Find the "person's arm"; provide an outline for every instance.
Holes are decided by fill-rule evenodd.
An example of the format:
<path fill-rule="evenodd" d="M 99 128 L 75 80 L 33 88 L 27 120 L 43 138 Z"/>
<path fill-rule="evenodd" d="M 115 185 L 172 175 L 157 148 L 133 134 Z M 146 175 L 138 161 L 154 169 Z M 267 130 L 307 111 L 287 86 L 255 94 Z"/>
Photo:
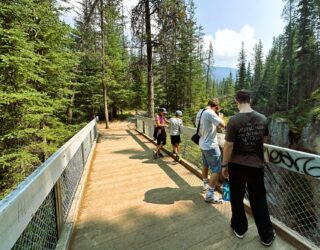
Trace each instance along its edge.
<path fill-rule="evenodd" d="M 228 164 L 231 158 L 233 150 L 234 143 L 233 142 L 225 141 L 223 151 L 223 157 L 222 170 L 222 174 L 224 178 L 229 179 Z"/>
<path fill-rule="evenodd" d="M 219 113 L 219 118 L 221 119 L 220 124 L 221 127 L 224 128 L 225 128 L 224 115 L 221 113 Z"/>
<path fill-rule="evenodd" d="M 213 114 L 210 114 L 210 119 L 212 123 L 216 126 L 220 126 L 224 128 L 225 127 L 225 123 L 223 119 L 223 114 L 220 113 L 219 116 L 215 113 L 211 113 Z"/>
<path fill-rule="evenodd" d="M 235 138 L 235 130 L 233 124 L 233 119 L 231 118 L 228 123 L 226 131 L 225 142 L 223 150 L 223 154 L 222 173 L 223 177 L 227 179 L 229 178 L 228 164 L 231 159 L 233 151 Z"/>

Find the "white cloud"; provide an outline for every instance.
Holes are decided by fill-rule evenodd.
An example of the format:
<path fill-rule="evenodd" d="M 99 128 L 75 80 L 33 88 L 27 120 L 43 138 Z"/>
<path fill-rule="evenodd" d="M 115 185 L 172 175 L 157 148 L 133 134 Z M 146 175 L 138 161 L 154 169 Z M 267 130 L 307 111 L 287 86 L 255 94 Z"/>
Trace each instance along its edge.
<path fill-rule="evenodd" d="M 216 31 L 214 37 L 211 35 L 205 35 L 204 38 L 205 48 L 207 48 L 211 40 L 214 50 L 215 61 L 215 65 L 218 66 L 237 67 L 237 61 L 238 57 L 241 47 L 241 43 L 244 42 L 246 51 L 247 57 L 250 61 L 254 46 L 258 41 L 254 38 L 255 30 L 249 25 L 244 25 L 242 29 L 238 32 L 231 29 L 224 29 Z"/>

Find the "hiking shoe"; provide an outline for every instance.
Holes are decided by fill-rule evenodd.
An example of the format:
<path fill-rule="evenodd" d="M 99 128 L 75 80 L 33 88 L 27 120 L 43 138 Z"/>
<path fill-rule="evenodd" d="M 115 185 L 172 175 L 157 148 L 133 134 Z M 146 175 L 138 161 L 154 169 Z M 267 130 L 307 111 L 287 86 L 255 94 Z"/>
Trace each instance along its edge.
<path fill-rule="evenodd" d="M 204 202 L 215 204 L 221 204 L 223 203 L 221 199 L 216 199 L 214 195 L 211 196 L 207 194 L 204 199 L 206 201 Z"/>
<path fill-rule="evenodd" d="M 203 184 L 203 192 L 208 191 L 209 187 L 208 183 L 204 183 L 206 184 Z"/>
<path fill-rule="evenodd" d="M 271 246 L 276 236 L 275 230 L 274 232 L 273 230 L 273 235 L 271 239 L 266 241 L 265 241 L 261 239 L 262 246 L 263 245 L 267 247 Z"/>
<path fill-rule="evenodd" d="M 238 234 L 233 228 L 233 231 L 235 235 L 238 239 L 243 239 L 244 238 L 244 234 Z"/>

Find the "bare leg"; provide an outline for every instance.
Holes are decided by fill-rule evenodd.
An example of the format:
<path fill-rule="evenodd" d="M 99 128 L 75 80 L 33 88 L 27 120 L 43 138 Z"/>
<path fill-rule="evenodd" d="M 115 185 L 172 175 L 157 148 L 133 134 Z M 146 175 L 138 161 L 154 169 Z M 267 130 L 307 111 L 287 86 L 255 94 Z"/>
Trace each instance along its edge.
<path fill-rule="evenodd" d="M 208 179 L 208 167 L 207 166 L 203 166 L 202 171 L 202 175 L 203 179 Z"/>
<path fill-rule="evenodd" d="M 176 154 L 180 153 L 179 152 L 179 143 L 177 143 L 176 146 Z"/>
<path fill-rule="evenodd" d="M 159 157 L 160 151 L 163 145 L 161 144 L 157 146 L 156 152 Z"/>
<path fill-rule="evenodd" d="M 212 173 L 210 176 L 209 185 L 210 187 L 214 187 L 214 189 L 217 185 L 219 175 L 216 173 Z"/>

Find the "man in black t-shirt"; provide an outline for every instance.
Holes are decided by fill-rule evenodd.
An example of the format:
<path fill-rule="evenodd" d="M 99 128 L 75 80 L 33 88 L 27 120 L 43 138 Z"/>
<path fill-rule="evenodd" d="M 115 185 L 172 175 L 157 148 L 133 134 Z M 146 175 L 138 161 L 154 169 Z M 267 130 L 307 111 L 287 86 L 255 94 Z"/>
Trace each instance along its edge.
<path fill-rule="evenodd" d="M 250 105 L 250 95 L 248 91 L 244 90 L 239 90 L 236 95 L 236 102 L 240 112 L 231 118 L 227 126 L 223 156 L 222 173 L 224 177 L 229 179 L 230 185 L 230 190 L 232 213 L 231 226 L 235 234 L 238 238 L 242 239 L 248 228 L 248 223 L 245 213 L 243 201 L 246 187 L 248 191 L 250 204 L 251 208 L 262 244 L 266 246 L 270 246 L 275 238 L 275 233 L 272 227 L 267 205 L 266 196 L 266 192 L 264 184 L 264 166 L 263 145 L 265 138 L 268 134 L 267 123 L 267 118 L 263 115 L 253 110 Z"/>

